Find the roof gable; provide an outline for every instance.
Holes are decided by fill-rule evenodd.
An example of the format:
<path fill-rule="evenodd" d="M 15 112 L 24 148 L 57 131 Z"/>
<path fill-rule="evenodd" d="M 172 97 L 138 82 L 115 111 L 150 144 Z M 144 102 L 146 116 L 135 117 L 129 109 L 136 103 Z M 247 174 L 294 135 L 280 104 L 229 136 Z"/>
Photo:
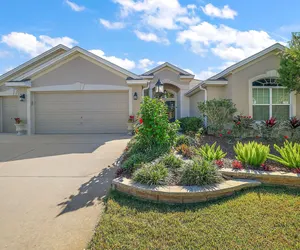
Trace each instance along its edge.
<path fill-rule="evenodd" d="M 63 51 L 65 52 L 71 49 L 69 49 L 69 48 L 61 44 L 60 44 L 41 54 L 24 63 L 13 69 L 7 72 L 2 75 L 0 75 L 0 83 L 3 82 L 7 81 L 14 80 L 14 78 L 18 76 L 18 74 L 22 74 L 22 71 L 24 71 L 23 74 L 24 74 L 29 71 L 27 70 L 26 72 L 26 68 L 29 68 L 30 71 L 30 66 L 32 66 L 35 64 L 39 65 L 39 63 L 48 57 L 50 57 L 56 53 L 60 52 L 58 51 Z"/>
<path fill-rule="evenodd" d="M 285 48 L 286 47 L 278 43 L 275 44 L 251 56 L 231 66 L 227 68 L 221 72 L 207 79 L 208 80 L 216 80 L 220 78 L 224 77 L 231 72 L 253 61 L 275 50 L 284 50 Z"/>
<path fill-rule="evenodd" d="M 153 69 L 142 74 L 141 76 L 150 76 L 154 74 L 156 72 L 161 70 L 165 68 L 169 68 L 179 73 L 180 75 L 185 76 L 195 76 L 186 71 L 182 69 L 181 69 L 174 65 L 170 63 L 166 62 L 154 68 Z"/>
<path fill-rule="evenodd" d="M 21 80 L 30 78 L 34 75 L 36 75 L 45 70 L 52 67 L 53 66 L 58 63 L 62 62 L 68 58 L 76 54 L 81 54 L 90 59 L 94 60 L 98 63 L 102 64 L 109 68 L 114 70 L 121 74 L 133 79 L 137 79 L 141 78 L 137 75 L 112 63 L 92 53 L 77 46 L 76 46 L 63 54 L 36 68 L 24 74 L 17 78 L 17 80 Z"/>

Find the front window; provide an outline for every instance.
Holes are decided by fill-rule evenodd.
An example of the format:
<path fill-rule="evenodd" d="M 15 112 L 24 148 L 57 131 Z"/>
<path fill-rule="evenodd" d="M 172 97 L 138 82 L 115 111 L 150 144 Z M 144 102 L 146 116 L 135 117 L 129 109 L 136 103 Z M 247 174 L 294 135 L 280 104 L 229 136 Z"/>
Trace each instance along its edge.
<path fill-rule="evenodd" d="M 261 79 L 256 81 L 252 83 L 253 115 L 253 120 L 266 120 L 271 117 L 275 117 L 278 119 L 288 119 L 290 116 L 290 91 L 282 86 L 278 83 L 276 78 L 272 78 L 268 79 Z"/>

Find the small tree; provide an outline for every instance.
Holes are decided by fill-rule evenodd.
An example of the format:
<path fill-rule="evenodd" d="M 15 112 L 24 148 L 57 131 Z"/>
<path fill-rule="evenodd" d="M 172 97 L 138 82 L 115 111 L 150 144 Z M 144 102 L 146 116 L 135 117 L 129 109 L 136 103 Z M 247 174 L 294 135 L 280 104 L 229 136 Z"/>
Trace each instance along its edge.
<path fill-rule="evenodd" d="M 204 102 L 200 102 L 198 103 L 198 107 L 201 113 L 208 118 L 208 128 L 214 133 L 215 133 L 224 129 L 225 124 L 232 122 L 233 116 L 235 112 L 237 112 L 235 105 L 231 100 L 227 99 L 215 99 Z"/>
<path fill-rule="evenodd" d="M 179 128 L 179 122 L 175 121 L 174 123 L 170 123 L 168 117 L 167 111 L 168 111 L 167 107 L 163 100 L 156 99 L 152 99 L 148 97 L 145 97 L 141 106 L 139 114 L 140 120 L 140 125 L 137 130 L 137 137 L 140 141 L 146 145 L 157 144 L 163 144 L 171 146 L 175 143 L 175 139 Z"/>
<path fill-rule="evenodd" d="M 281 59 L 280 64 L 280 68 L 278 72 L 280 76 L 279 81 L 281 85 L 287 87 L 287 88 L 292 91 L 296 91 L 299 95 L 300 91 L 300 32 L 297 32 L 292 34 L 292 39 L 289 43 L 289 48 L 287 48 L 282 52 L 280 54 Z"/>

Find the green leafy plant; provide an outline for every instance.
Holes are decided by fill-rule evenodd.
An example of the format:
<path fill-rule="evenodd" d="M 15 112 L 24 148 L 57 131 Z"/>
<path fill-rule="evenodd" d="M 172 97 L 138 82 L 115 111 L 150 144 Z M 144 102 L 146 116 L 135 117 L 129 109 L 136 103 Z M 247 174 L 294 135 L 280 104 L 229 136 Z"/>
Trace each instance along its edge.
<path fill-rule="evenodd" d="M 209 161 L 218 160 L 222 159 L 223 158 L 228 154 L 226 153 L 224 153 L 220 147 L 221 146 L 216 147 L 216 141 L 213 145 L 206 144 L 198 149 L 198 153 L 202 156 L 202 158 Z"/>
<path fill-rule="evenodd" d="M 280 147 L 275 144 L 274 147 L 275 150 L 279 153 L 281 157 L 271 154 L 269 154 L 268 158 L 275 161 L 280 163 L 284 165 L 289 168 L 300 168 L 300 144 L 287 141 L 285 141 L 283 147 Z"/>
<path fill-rule="evenodd" d="M 183 172 L 181 180 L 181 184 L 186 185 L 206 185 L 218 183 L 222 181 L 222 177 L 217 168 L 212 162 L 208 161 L 202 161 L 198 159 L 196 159 L 191 163 L 186 165 Z"/>
<path fill-rule="evenodd" d="M 177 157 L 173 154 L 168 154 L 170 155 L 167 155 L 163 158 L 161 162 L 168 168 L 173 169 L 177 169 L 183 166 L 184 164 L 184 163 L 181 159 Z"/>
<path fill-rule="evenodd" d="M 234 124 L 234 125 L 231 132 L 232 136 L 240 138 L 243 138 L 250 137 L 253 130 L 252 128 L 253 120 L 251 116 L 247 116 L 237 115 L 239 116 L 235 116 L 233 120 Z"/>
<path fill-rule="evenodd" d="M 168 175 L 168 170 L 164 165 L 163 163 L 158 163 L 154 165 L 145 165 L 143 166 L 139 169 L 135 171 L 133 175 L 133 179 L 134 181 L 142 184 L 153 185 L 161 185 L 165 183 Z"/>
<path fill-rule="evenodd" d="M 234 150 L 236 154 L 236 159 L 243 163 L 244 164 L 248 164 L 255 167 L 258 167 L 265 162 L 270 152 L 270 150 L 269 146 L 263 145 L 262 143 L 258 143 L 254 141 L 248 143 L 242 144 L 244 143 L 239 142 L 234 146 Z"/>
<path fill-rule="evenodd" d="M 192 140 L 193 142 L 193 139 L 192 138 L 186 135 L 179 135 L 176 139 L 176 147 L 181 146 L 179 145 L 185 144 L 189 146 L 193 144 Z"/>
<path fill-rule="evenodd" d="M 168 118 L 167 111 L 167 107 L 163 100 L 148 98 L 150 97 L 145 97 L 141 105 L 139 113 L 139 117 L 140 117 L 139 121 L 140 125 L 136 128 L 137 140 L 140 140 L 144 145 L 159 144 L 169 146 L 173 145 L 175 141 L 179 127 L 179 122 L 177 121 L 170 123 Z"/>
<path fill-rule="evenodd" d="M 191 158 L 193 154 L 193 152 L 189 146 L 185 144 L 183 144 L 179 146 L 176 149 L 179 153 L 183 155 L 184 157 Z"/>
<path fill-rule="evenodd" d="M 196 133 L 202 126 L 203 128 L 203 120 L 201 118 L 197 117 L 186 117 L 179 119 L 180 125 L 181 128 L 183 133 L 191 132 Z"/>
<path fill-rule="evenodd" d="M 235 105 L 231 100 L 227 99 L 212 99 L 214 100 L 209 100 L 205 102 L 199 102 L 198 105 L 199 110 L 202 114 L 208 118 L 208 127 L 213 133 L 217 133 L 218 131 L 222 131 L 227 123 L 231 122 L 234 114 L 237 110 Z"/>
<path fill-rule="evenodd" d="M 124 161 L 122 165 L 121 164 L 121 168 L 128 172 L 133 172 L 137 167 L 139 165 L 147 162 L 147 158 L 145 154 L 139 153 L 132 155 Z"/>

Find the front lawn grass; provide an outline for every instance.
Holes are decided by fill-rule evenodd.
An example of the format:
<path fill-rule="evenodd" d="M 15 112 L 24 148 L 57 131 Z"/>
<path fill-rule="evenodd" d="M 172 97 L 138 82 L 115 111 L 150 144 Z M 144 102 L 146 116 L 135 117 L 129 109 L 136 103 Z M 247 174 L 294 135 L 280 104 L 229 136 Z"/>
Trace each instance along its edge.
<path fill-rule="evenodd" d="M 174 249 L 263 249 L 300 249 L 300 189 L 281 187 L 262 186 L 257 188 L 241 192 L 234 196 L 211 202 L 189 205 L 172 205 L 158 204 L 139 200 L 114 191 L 108 197 L 105 211 L 98 225 L 94 236 L 90 244 L 89 249 Z"/>

